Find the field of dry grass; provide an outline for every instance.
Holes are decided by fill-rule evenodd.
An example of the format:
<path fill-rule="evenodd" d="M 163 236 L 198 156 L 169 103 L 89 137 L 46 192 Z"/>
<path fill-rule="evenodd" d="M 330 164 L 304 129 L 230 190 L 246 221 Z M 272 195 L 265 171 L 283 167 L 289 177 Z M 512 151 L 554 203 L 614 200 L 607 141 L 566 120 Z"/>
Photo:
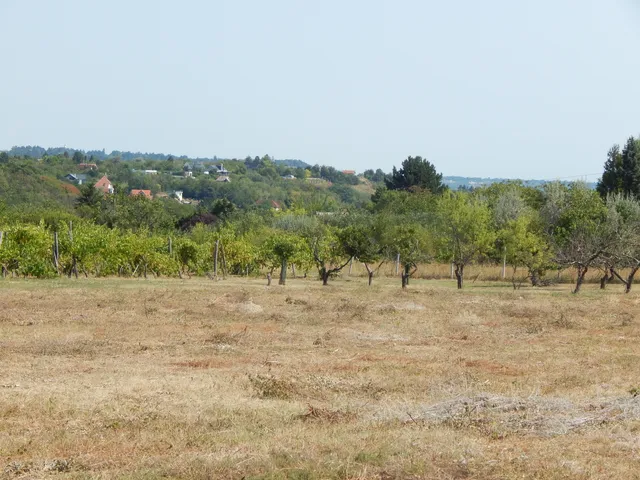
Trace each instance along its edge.
<path fill-rule="evenodd" d="M 400 291 L 398 279 L 379 279 L 368 289 L 363 278 L 345 278 L 323 288 L 317 280 L 291 280 L 286 287 L 265 287 L 263 280 L 106 280 L 2 281 L 0 289 L 0 478 L 190 478 L 301 479 L 536 478 L 541 479 L 640 478 L 640 294 L 623 295 L 619 286 L 602 291 L 589 284 L 580 296 L 571 296 L 569 286 L 513 291 L 509 285 L 476 282 L 463 292 L 456 291 L 452 282 L 413 280 L 407 292 Z"/>

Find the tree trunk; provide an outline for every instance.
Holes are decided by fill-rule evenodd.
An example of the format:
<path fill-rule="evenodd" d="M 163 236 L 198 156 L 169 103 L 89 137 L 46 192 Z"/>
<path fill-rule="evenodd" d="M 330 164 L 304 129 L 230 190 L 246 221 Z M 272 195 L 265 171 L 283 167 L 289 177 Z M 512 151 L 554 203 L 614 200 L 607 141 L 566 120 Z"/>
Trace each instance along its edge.
<path fill-rule="evenodd" d="M 268 273 L 267 274 L 267 286 L 271 286 L 272 276 L 270 272 Z"/>
<path fill-rule="evenodd" d="M 530 272 L 530 279 L 532 287 L 534 287 L 538 286 L 539 282 L 539 280 L 536 272 Z"/>
<path fill-rule="evenodd" d="M 368 275 L 368 286 L 371 286 L 372 284 L 373 277 L 374 273 L 368 265 L 368 264 L 363 262 L 364 265 Z"/>
<path fill-rule="evenodd" d="M 330 274 L 326 269 L 326 268 L 323 267 L 321 270 L 320 275 L 321 273 L 322 282 L 323 286 L 327 286 Z"/>
<path fill-rule="evenodd" d="M 283 287 L 286 283 L 286 280 L 288 264 L 287 259 L 282 259 L 280 275 L 279 281 L 279 285 L 283 285 Z"/>
<path fill-rule="evenodd" d="M 625 293 L 629 293 L 631 290 L 635 275 L 640 267 L 640 265 L 633 267 L 627 278 L 625 290 Z"/>
<path fill-rule="evenodd" d="M 575 288 L 573 292 L 575 294 L 579 293 L 579 292 L 584 281 L 584 279 L 588 270 L 588 266 L 578 266 L 577 269 L 578 275 Z"/>
<path fill-rule="evenodd" d="M 401 275 L 402 287 L 403 290 L 407 288 L 408 278 L 404 273 Z"/>
<path fill-rule="evenodd" d="M 464 264 L 455 264 L 455 274 L 457 281 L 457 286 L 458 290 L 463 288 L 464 270 Z"/>
<path fill-rule="evenodd" d="M 409 284 L 410 278 L 410 271 L 411 265 L 407 264 L 404 267 L 404 275 L 406 279 L 406 286 L 410 285 Z"/>

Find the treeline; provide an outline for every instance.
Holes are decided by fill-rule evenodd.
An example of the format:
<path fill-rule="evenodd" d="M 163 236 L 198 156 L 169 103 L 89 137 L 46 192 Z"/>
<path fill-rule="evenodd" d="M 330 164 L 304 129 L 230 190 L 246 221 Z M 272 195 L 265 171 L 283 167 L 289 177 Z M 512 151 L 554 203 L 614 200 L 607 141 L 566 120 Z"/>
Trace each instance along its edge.
<path fill-rule="evenodd" d="M 143 197 L 131 197 L 117 186 L 115 195 L 103 195 L 89 184 L 83 187 L 70 210 L 37 210 L 29 213 L 8 208 L 0 209 L 0 228 L 3 233 L 0 260 L 4 274 L 43 277 L 65 274 L 108 275 L 212 275 L 219 252 L 226 272 L 245 275 L 279 271 L 281 284 L 286 282 L 287 271 L 294 267 L 301 272 L 315 271 L 325 285 L 353 259 L 363 263 L 369 273 L 370 284 L 383 263 L 399 261 L 402 266 L 402 287 L 408 285 L 420 265 L 433 261 L 453 264 L 459 289 L 464 287 L 465 269 L 472 264 L 493 264 L 505 262 L 512 267 L 514 285 L 528 279 L 534 287 L 549 284 L 551 272 L 570 267 L 576 270 L 575 292 L 579 291 L 588 271 L 600 270 L 603 288 L 615 277 L 630 290 L 640 265 L 640 188 L 640 157 L 637 139 L 631 139 L 619 155 L 610 153 L 605 172 L 613 165 L 621 178 L 605 174 L 597 191 L 579 182 L 569 184 L 551 183 L 535 188 L 513 181 L 467 191 L 450 192 L 442 183 L 442 177 L 431 163 L 419 157 L 409 157 L 380 184 L 374 194 L 358 208 L 340 202 L 341 208 L 330 208 L 327 202 L 331 189 L 307 185 L 291 189 L 281 209 L 243 199 L 232 191 L 207 195 L 197 206 L 181 204 L 170 198 L 151 201 Z M 229 169 L 246 169 L 246 177 L 270 178 L 266 171 L 278 168 L 267 158 L 232 164 Z M 323 204 L 301 201 L 307 189 L 325 196 Z M 246 183 L 246 196 L 254 195 L 260 182 Z M 14 159 L 0 168 L 27 168 Z M 351 185 L 334 183 L 346 196 Z M 294 183 L 274 178 L 282 189 Z"/>
<path fill-rule="evenodd" d="M 12 156 L 5 152 L 0 152 L 0 198 L 8 205 L 38 205 L 44 196 L 48 205 L 70 211 L 70 198 L 78 193 L 78 186 L 66 178 L 69 173 L 86 175 L 85 182 L 95 182 L 103 175 L 107 175 L 118 191 L 127 193 L 134 189 L 151 190 L 152 195 L 182 191 L 185 198 L 197 201 L 208 201 L 225 198 L 231 201 L 240 208 L 249 208 L 274 201 L 286 208 L 302 208 L 308 211 L 337 211 L 351 207 L 364 207 L 370 200 L 370 192 L 354 188 L 361 182 L 357 176 L 344 174 L 332 167 L 321 166 L 301 167 L 295 162 L 277 162 L 266 156 L 221 162 L 199 163 L 169 156 L 166 160 L 140 159 L 124 161 L 117 157 L 104 160 L 95 160 L 77 151 L 71 153 L 65 150 L 62 154 L 44 155 L 38 159 L 20 156 Z M 229 177 L 229 182 L 217 181 L 220 174 L 218 168 L 222 164 Z M 16 188 L 24 179 L 26 188 L 22 193 Z M 20 183 L 12 182 L 15 177 L 20 178 Z M 151 175 L 148 171 L 158 172 Z"/>
<path fill-rule="evenodd" d="M 44 277 L 67 274 L 139 276 L 144 275 L 214 275 L 216 243 L 227 273 L 253 275 L 279 271 L 280 282 L 285 283 L 291 267 L 302 273 L 315 271 L 325 285 L 353 259 L 366 265 L 370 284 L 384 262 L 400 261 L 402 268 L 402 285 L 406 286 L 422 264 L 433 262 L 453 263 L 459 288 L 464 287 L 465 269 L 472 264 L 501 263 L 504 259 L 512 268 L 514 282 L 527 278 L 535 287 L 547 284 L 547 275 L 557 269 L 573 267 L 577 274 L 575 292 L 579 291 L 588 270 L 597 269 L 602 272 L 604 285 L 615 276 L 630 289 L 640 264 L 640 204 L 636 198 L 613 193 L 604 199 L 583 184 L 549 184 L 539 190 L 514 183 L 496 185 L 471 192 L 444 192 L 436 195 L 427 190 L 383 190 L 369 210 L 318 215 L 300 211 L 278 212 L 246 212 L 219 204 L 219 220 L 209 225 L 199 222 L 181 232 L 169 228 L 152 230 L 132 224 L 110 225 L 99 218 L 80 220 L 52 220 L 29 224 L 23 221 L 4 219 L 0 221 L 3 238 L 0 248 L 0 262 L 5 275 Z M 143 206 L 152 203 L 141 198 L 136 200 Z"/>
<path fill-rule="evenodd" d="M 44 148 L 39 146 L 14 146 L 6 152 L 8 156 L 15 157 L 38 159 L 48 156 L 67 156 L 80 155 L 84 160 L 91 161 L 103 161 L 109 159 L 118 159 L 122 161 L 129 161 L 142 159 L 146 160 L 161 161 L 169 160 L 174 158 L 180 160 L 200 163 L 207 162 L 217 162 L 237 159 L 218 158 L 217 156 L 209 157 L 189 157 L 185 155 L 176 155 L 160 153 L 123 151 L 115 150 L 108 153 L 104 149 L 98 150 L 86 150 L 63 147 Z M 297 168 L 305 168 L 310 166 L 301 160 L 293 159 L 273 160 L 276 163 Z M 253 157 L 246 157 L 250 159 Z"/>

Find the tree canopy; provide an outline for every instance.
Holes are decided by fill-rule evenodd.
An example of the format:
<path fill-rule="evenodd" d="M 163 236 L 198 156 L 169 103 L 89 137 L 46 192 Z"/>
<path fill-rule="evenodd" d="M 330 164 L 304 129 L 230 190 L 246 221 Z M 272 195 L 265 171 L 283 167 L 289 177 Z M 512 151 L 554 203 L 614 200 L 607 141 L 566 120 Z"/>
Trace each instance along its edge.
<path fill-rule="evenodd" d="M 446 188 L 442 181 L 442 174 L 436 172 L 435 166 L 425 159 L 419 156 L 414 157 L 410 156 L 404 160 L 400 169 L 393 168 L 391 176 L 385 179 L 386 187 L 391 190 L 403 190 L 418 189 L 427 190 L 433 193 L 442 193 Z"/>

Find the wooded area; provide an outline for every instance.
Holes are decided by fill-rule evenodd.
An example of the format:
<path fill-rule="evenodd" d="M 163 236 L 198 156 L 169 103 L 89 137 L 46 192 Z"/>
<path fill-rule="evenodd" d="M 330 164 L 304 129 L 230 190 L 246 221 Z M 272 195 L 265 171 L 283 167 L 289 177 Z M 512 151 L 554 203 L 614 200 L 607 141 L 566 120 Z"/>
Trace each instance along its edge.
<path fill-rule="evenodd" d="M 58 275 L 182 276 L 199 275 L 217 276 L 218 247 L 224 249 L 222 256 L 226 272 L 237 275 L 259 275 L 280 270 L 280 283 L 285 285 L 289 268 L 304 276 L 314 270 L 325 285 L 354 259 L 365 264 L 370 285 L 383 262 L 398 262 L 404 288 L 422 263 L 452 263 L 459 289 L 464 287 L 465 268 L 472 264 L 509 264 L 514 287 L 526 277 L 533 286 L 546 285 L 548 273 L 572 266 L 576 271 L 576 294 L 589 270 L 600 269 L 603 289 L 613 278 L 623 282 L 629 292 L 640 263 L 640 177 L 638 140 L 630 138 L 623 150 L 612 147 L 597 191 L 581 183 L 549 183 L 535 189 L 515 180 L 468 191 L 448 191 L 434 165 L 420 157 L 410 157 L 389 175 L 368 171 L 367 178 L 339 172 L 331 167 L 291 167 L 266 157 L 227 162 L 222 168 L 229 180 L 221 183 L 204 169 L 221 170 L 219 165 L 196 164 L 173 158 L 124 161 L 118 158 L 94 159 L 81 152 L 33 158 L 9 156 L 5 151 L 0 159 L 0 190 L 2 194 L 0 259 L 3 275 L 46 277 Z M 86 184 L 76 187 L 67 181 L 66 173 L 83 165 L 96 165 L 85 168 Z M 128 190 L 148 188 L 154 194 L 180 189 L 182 200 L 167 194 L 150 199 L 140 195 L 130 196 Z M 92 184 L 104 174 L 113 179 L 115 194 L 105 194 Z M 325 183 L 307 182 L 310 177 Z"/>

